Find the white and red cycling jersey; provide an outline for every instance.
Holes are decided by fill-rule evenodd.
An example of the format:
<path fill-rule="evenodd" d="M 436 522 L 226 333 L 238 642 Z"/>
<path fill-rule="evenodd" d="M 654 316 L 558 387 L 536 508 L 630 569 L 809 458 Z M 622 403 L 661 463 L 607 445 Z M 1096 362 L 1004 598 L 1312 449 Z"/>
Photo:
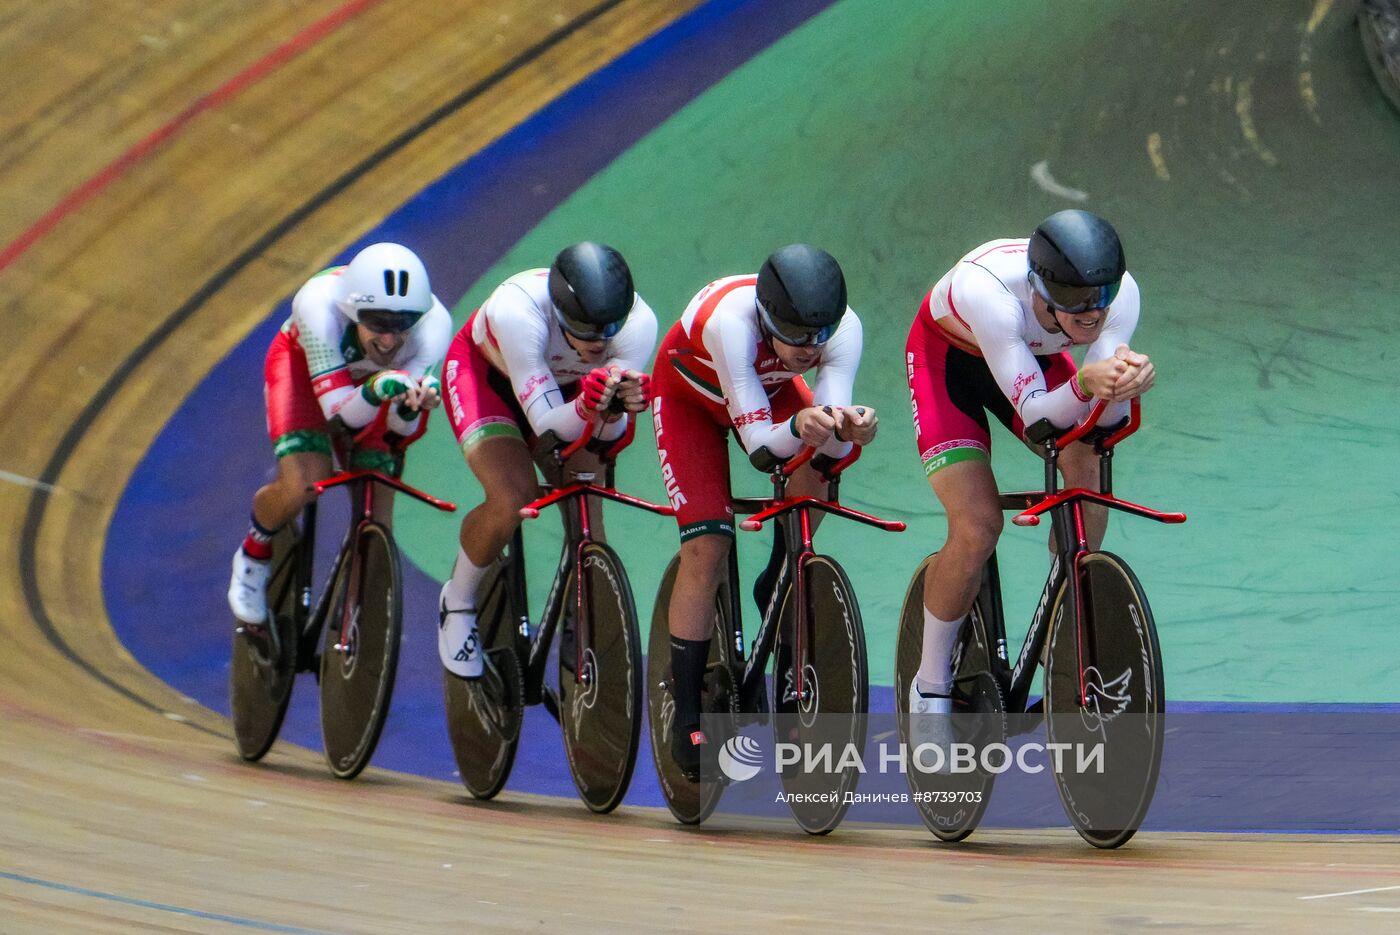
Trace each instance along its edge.
<path fill-rule="evenodd" d="M 763 448 L 778 458 L 789 458 L 802 448 L 792 418 L 775 422 L 768 398 L 782 386 L 800 376 L 785 369 L 762 330 L 756 306 L 756 275 L 726 277 L 711 283 L 693 298 L 667 338 L 665 354 L 679 375 L 703 398 L 723 407 L 745 450 L 751 454 Z M 818 359 L 818 377 L 812 388 L 813 405 L 850 406 L 863 343 L 863 327 L 857 315 L 848 308 Z M 839 455 L 849 451 L 849 444 L 833 441 L 830 445 Z"/>
<path fill-rule="evenodd" d="M 387 363 L 375 363 L 360 344 L 356 324 L 341 312 L 336 303 L 338 278 L 344 266 L 328 268 L 307 281 L 292 299 L 292 312 L 272 343 L 265 366 L 265 389 L 269 433 L 280 455 L 303 449 L 295 439 L 282 440 L 287 436 L 320 431 L 328 420 L 338 416 L 349 429 L 363 428 L 380 413 L 380 405 L 367 401 L 359 388 L 372 375 L 386 369 L 400 370 L 419 380 L 440 361 L 452 336 L 451 315 L 435 296 L 432 308 L 405 334 L 405 340 Z M 389 428 L 401 434 L 410 434 L 418 419 L 406 424 L 391 412 Z"/>
<path fill-rule="evenodd" d="M 726 277 L 711 283 L 698 293 L 662 341 L 653 374 L 653 420 L 663 478 L 684 539 L 708 533 L 733 534 L 728 477 L 727 431 L 733 429 L 750 458 L 758 463 L 791 457 L 803 447 L 795 426 L 795 414 L 808 405 L 849 406 L 862 349 L 863 335 L 860 319 L 848 308 L 833 335 L 822 348 L 815 385 L 810 390 L 801 376 L 786 369 L 761 328 L 756 307 L 756 275 Z M 831 438 L 822 452 L 838 457 L 850 451 L 850 443 Z"/>
<path fill-rule="evenodd" d="M 912 327 L 905 355 L 919 451 L 927 474 L 969 457 L 986 458 L 990 444 L 985 409 L 1019 435 L 1027 425 L 1043 419 L 1065 429 L 1087 415 L 1093 400 L 1078 387 L 1075 364 L 1066 351 L 1073 343 L 1066 334 L 1047 331 L 1033 313 L 1026 238 L 989 241 L 968 253 L 942 277 L 924 299 Z M 1140 317 L 1140 291 L 1134 278 L 1125 272 L 1119 292 L 1108 309 L 1100 333 L 1084 354 L 1085 364 L 1111 357 L 1120 344 L 1129 344 Z M 1108 425 L 1123 418 L 1128 404 L 1110 405 L 1100 421 Z"/>
<path fill-rule="evenodd" d="M 620 331 L 608 339 L 603 362 L 587 363 L 569 343 L 556 318 L 548 286 L 549 269 L 531 269 L 511 277 L 497 287 L 456 336 L 447 356 L 445 376 L 449 417 L 460 445 L 467 447 L 482 438 L 498 433 L 539 436 L 550 430 L 563 440 L 577 440 L 589 423 L 571 400 L 577 383 L 597 366 L 643 371 L 656 345 L 657 324 L 654 312 L 639 294 Z M 625 420 L 619 420 L 605 430 L 604 437 L 617 437 L 625 427 Z"/>

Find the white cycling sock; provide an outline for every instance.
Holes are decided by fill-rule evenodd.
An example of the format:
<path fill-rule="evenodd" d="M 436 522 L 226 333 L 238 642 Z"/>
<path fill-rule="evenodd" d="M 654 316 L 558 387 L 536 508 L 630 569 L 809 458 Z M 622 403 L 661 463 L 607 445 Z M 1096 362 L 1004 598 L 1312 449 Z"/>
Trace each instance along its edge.
<path fill-rule="evenodd" d="M 924 621 L 921 662 L 917 675 L 918 688 L 924 693 L 948 694 L 952 685 L 951 655 L 961 629 L 962 617 L 954 621 L 944 621 L 938 618 L 925 606 L 923 610 Z"/>
<path fill-rule="evenodd" d="M 478 586 L 487 568 L 475 565 L 460 547 L 450 580 L 446 584 L 444 594 L 453 605 L 447 609 L 452 610 L 475 607 L 475 597 Z"/>

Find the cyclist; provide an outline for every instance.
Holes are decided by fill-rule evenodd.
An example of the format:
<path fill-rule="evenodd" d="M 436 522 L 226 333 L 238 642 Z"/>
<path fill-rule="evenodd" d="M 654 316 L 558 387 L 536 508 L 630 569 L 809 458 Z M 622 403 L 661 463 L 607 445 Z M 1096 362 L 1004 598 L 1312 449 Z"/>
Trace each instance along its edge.
<path fill-rule="evenodd" d="M 709 650 L 712 609 L 734 536 L 726 436 L 732 429 L 755 467 L 767 471 L 808 444 L 833 457 L 846 454 L 851 445 L 871 442 L 878 422 L 873 408 L 851 406 L 853 385 L 862 349 L 862 323 L 848 307 L 846 283 L 837 261 L 823 250 L 795 243 L 770 255 L 757 275 L 731 276 L 711 283 L 697 294 L 663 340 L 654 369 L 654 429 L 664 483 L 681 531 L 680 561 L 669 608 L 674 709 L 671 755 L 688 778 L 698 780 L 701 756 L 709 742 L 700 725 L 700 693 Z M 795 473 L 787 489 L 794 495 L 819 493 L 821 480 L 809 464 Z M 815 388 L 808 387 L 801 374 L 820 366 Z M 783 556 L 776 551 L 765 578 L 774 573 Z"/>
<path fill-rule="evenodd" d="M 629 266 L 615 249 L 592 241 L 565 247 L 549 268 L 523 271 L 498 286 L 452 340 L 445 367 L 448 416 L 468 465 L 484 489 L 485 500 L 463 518 L 454 570 L 441 591 L 439 648 L 443 666 L 461 678 L 479 678 L 484 662 L 476 630 L 475 591 L 488 566 L 503 550 L 520 522 L 519 509 L 540 495 L 530 450 L 546 432 L 561 441 L 574 441 L 601 419 L 600 439 L 616 439 L 624 432 L 627 414 L 646 410 L 650 396 L 649 378 L 642 370 L 655 347 L 657 324 L 653 311 L 635 291 Z M 586 451 L 577 456 L 586 460 L 597 457 Z"/>
<path fill-rule="evenodd" d="M 409 248 L 395 243 L 376 243 L 361 250 L 348 265 L 328 268 L 307 281 L 293 297 L 291 315 L 272 342 L 264 362 L 264 383 L 268 429 L 277 461 L 277 477 L 256 491 L 253 502 L 250 528 L 234 557 L 228 600 L 234 615 L 260 635 L 267 616 L 266 593 L 272 537 L 314 497 L 307 488 L 332 473 L 331 428 L 357 431 L 350 467 L 381 470 L 396 475 L 401 467 L 390 451 L 391 436 L 412 437 L 421 426 L 422 413 L 439 405 L 439 382 L 429 371 L 441 358 L 451 337 L 451 316 L 433 294 L 424 264 Z"/>
<path fill-rule="evenodd" d="M 1128 347 L 1139 318 L 1139 287 L 1127 270 L 1118 234 L 1107 221 L 1084 210 L 1065 210 L 1048 217 L 1028 239 L 993 240 L 972 250 L 941 278 L 924 299 L 907 340 L 906 360 L 918 449 L 931 487 L 947 513 L 947 540 L 931 561 L 925 578 L 922 662 L 907 698 L 910 714 L 948 714 L 951 710 L 951 655 L 962 623 L 979 589 L 982 568 L 996 544 L 1004 522 L 990 460 L 989 412 L 1022 439 L 1025 427 L 1042 420 L 1066 429 L 1086 416 L 1095 398 L 1124 402 L 1108 408 L 1102 421 L 1107 425 L 1122 419 L 1127 401 L 1151 389 L 1156 373 L 1150 359 Z M 1090 445 L 1078 442 L 1061 453 L 1058 464 L 1066 486 L 1098 490 L 1097 463 Z M 935 743 L 947 743 L 950 726 L 941 718 L 919 718 L 919 725 Z M 1107 518 L 1101 507 L 1085 510 L 1090 542 L 1098 547 Z M 1089 345 L 1078 370 L 1067 348 Z"/>

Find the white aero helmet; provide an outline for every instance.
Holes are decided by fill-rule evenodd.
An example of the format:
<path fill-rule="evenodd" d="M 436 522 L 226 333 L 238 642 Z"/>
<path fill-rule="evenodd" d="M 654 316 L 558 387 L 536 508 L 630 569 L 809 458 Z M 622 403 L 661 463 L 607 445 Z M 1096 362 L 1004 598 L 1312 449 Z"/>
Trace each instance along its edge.
<path fill-rule="evenodd" d="M 337 306 L 349 318 L 379 333 L 400 333 L 412 327 L 432 308 L 434 300 L 427 272 L 421 260 L 411 249 L 395 243 L 375 243 L 361 250 L 339 275 Z"/>

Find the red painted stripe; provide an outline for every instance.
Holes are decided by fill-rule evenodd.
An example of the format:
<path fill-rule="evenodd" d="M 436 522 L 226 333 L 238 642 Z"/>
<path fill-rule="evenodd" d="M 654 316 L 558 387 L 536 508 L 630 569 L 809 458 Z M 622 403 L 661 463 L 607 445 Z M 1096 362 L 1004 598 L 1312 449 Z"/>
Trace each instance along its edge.
<path fill-rule="evenodd" d="M 196 117 L 226 103 L 251 86 L 274 72 L 350 20 L 378 4 L 381 0 L 352 0 L 314 23 L 210 93 L 198 99 L 173 119 L 141 140 L 65 197 L 0 252 L 0 270 L 4 269 L 75 210 L 105 189 L 175 135 Z"/>

